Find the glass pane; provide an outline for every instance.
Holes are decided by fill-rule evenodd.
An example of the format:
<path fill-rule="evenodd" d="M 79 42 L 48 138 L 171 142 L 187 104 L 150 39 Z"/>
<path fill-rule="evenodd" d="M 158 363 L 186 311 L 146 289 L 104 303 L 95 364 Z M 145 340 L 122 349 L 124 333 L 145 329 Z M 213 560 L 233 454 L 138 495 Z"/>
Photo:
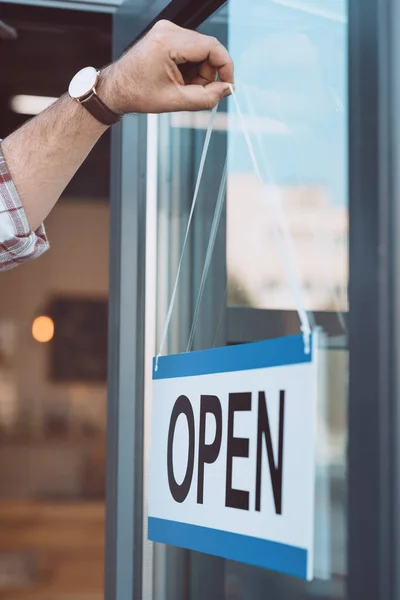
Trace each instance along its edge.
<path fill-rule="evenodd" d="M 250 7 L 237 0 L 228 2 L 229 28 L 229 48 L 235 60 L 238 99 L 242 107 L 265 185 L 264 190 L 257 179 L 231 100 L 229 107 L 230 116 L 227 243 L 228 304 L 273 309 L 295 309 L 294 300 L 286 279 L 271 225 L 273 220 L 271 199 L 281 204 L 298 267 L 307 309 L 315 311 L 344 311 L 347 307 L 347 269 L 346 76 L 346 28 L 343 2 L 339 0 L 304 5 L 295 1 L 289 10 L 287 3 L 252 0 Z"/>
<path fill-rule="evenodd" d="M 230 0 L 201 26 L 200 31 L 217 37 L 228 46 L 236 65 L 236 93 L 262 181 L 257 176 L 233 98 L 220 103 L 181 273 L 175 305 L 164 351 L 171 353 L 299 333 L 297 307 L 284 270 L 281 252 L 273 231 L 276 218 L 280 222 L 295 278 L 299 281 L 301 301 L 308 312 L 311 325 L 320 325 L 324 331 L 324 364 L 319 397 L 316 491 L 315 581 L 308 583 L 261 569 L 174 548 L 155 546 L 156 598 L 181 599 L 271 600 L 320 598 L 337 600 L 345 598 L 346 558 L 346 523 L 345 454 L 347 435 L 346 411 L 348 366 L 346 322 L 348 266 L 347 247 L 347 117 L 346 6 L 341 0 L 309 1 L 305 3 L 276 0 Z M 157 336 L 160 340 L 175 279 L 192 200 L 209 113 L 161 115 L 158 134 L 158 188 Z M 213 223 L 217 234 L 204 290 L 201 283 Z M 218 220 L 215 215 L 225 162 L 227 166 L 226 201 Z"/>

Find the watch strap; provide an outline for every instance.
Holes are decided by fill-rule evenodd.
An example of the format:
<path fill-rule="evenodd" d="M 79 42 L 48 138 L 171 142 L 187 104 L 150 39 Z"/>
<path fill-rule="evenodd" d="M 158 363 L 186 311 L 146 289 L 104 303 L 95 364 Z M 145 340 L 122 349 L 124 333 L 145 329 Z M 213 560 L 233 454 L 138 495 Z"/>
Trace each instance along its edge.
<path fill-rule="evenodd" d="M 120 116 L 107 107 L 105 103 L 101 100 L 97 94 L 93 91 L 87 98 L 80 100 L 80 102 L 88 111 L 92 116 L 100 122 L 105 125 L 110 126 L 115 124 L 121 120 L 121 116 Z"/>

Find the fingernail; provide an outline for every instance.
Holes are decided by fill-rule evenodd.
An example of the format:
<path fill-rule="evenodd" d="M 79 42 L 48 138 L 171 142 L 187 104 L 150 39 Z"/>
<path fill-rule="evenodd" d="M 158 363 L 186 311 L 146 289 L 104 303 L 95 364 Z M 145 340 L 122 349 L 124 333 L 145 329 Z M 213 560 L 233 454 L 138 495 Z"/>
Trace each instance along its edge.
<path fill-rule="evenodd" d="M 231 90 L 229 86 L 228 87 L 224 89 L 223 93 L 223 97 L 226 97 L 231 95 Z"/>

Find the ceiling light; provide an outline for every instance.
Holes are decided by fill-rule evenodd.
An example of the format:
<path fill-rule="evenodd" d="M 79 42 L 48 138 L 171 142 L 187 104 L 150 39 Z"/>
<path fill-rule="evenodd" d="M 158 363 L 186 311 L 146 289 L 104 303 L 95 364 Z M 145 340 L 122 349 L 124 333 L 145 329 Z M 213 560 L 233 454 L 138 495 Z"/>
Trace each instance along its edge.
<path fill-rule="evenodd" d="M 26 115 L 36 115 L 38 114 L 47 108 L 58 99 L 54 97 L 43 96 L 27 95 L 16 95 L 11 98 L 10 105 L 11 109 L 16 113 Z"/>
<path fill-rule="evenodd" d="M 35 318 L 32 325 L 32 335 L 34 339 L 38 342 L 45 343 L 51 341 L 54 335 L 54 322 L 50 317 L 46 316 L 40 316 Z"/>

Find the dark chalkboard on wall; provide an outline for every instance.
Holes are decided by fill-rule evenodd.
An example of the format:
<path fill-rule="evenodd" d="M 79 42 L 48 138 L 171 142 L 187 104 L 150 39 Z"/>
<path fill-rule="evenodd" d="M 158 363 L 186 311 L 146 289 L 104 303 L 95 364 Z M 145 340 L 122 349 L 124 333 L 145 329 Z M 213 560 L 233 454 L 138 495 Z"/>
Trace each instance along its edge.
<path fill-rule="evenodd" d="M 72 382 L 101 383 L 107 381 L 107 330 L 108 304 L 107 299 L 69 298 L 55 298 L 50 306 L 49 313 L 54 322 L 54 337 L 50 344 L 50 378 L 56 382 Z"/>

